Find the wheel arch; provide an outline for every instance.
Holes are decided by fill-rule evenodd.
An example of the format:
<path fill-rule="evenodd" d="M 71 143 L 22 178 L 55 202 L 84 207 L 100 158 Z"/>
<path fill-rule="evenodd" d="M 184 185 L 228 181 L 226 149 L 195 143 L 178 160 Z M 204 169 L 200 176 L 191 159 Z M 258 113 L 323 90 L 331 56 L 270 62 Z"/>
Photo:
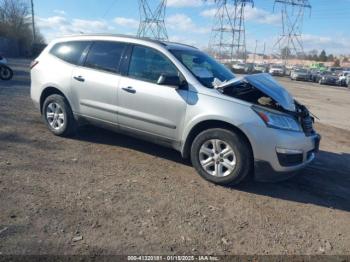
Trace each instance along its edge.
<path fill-rule="evenodd" d="M 55 94 L 63 96 L 68 102 L 70 107 L 71 107 L 69 100 L 65 94 L 60 90 L 58 88 L 51 86 L 47 86 L 42 92 L 40 98 L 40 111 L 42 115 L 42 108 L 46 98 L 51 95 Z"/>
<path fill-rule="evenodd" d="M 182 148 L 181 153 L 184 158 L 189 158 L 190 154 L 191 146 L 196 136 L 202 132 L 208 129 L 217 128 L 221 128 L 229 130 L 234 132 L 239 135 L 246 141 L 249 146 L 249 147 L 253 157 L 254 156 L 253 151 L 252 145 L 248 137 L 241 129 L 234 125 L 230 123 L 220 120 L 204 120 L 204 121 L 197 123 L 191 130 L 188 134 Z"/>

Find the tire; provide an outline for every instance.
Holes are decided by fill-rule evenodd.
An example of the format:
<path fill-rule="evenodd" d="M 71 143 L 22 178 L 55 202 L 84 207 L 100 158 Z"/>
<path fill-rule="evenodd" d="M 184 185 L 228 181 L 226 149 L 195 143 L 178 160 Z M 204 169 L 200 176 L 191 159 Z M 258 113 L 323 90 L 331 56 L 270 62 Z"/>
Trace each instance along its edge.
<path fill-rule="evenodd" d="M 253 156 L 248 142 L 239 135 L 227 129 L 209 129 L 199 134 L 194 140 L 191 147 L 191 158 L 192 164 L 198 173 L 205 179 L 216 184 L 223 185 L 236 185 L 252 177 L 253 165 Z M 214 142 L 217 146 L 215 147 L 219 148 L 215 154 Z M 226 149 L 225 157 L 222 154 L 220 158 L 220 151 L 224 153 Z M 228 153 L 230 148 L 234 154 Z M 201 164 L 206 162 L 207 166 L 205 167 Z M 226 167 L 229 162 L 230 170 Z M 211 150 L 210 142 L 213 145 Z M 209 151 L 211 155 L 209 158 Z"/>
<path fill-rule="evenodd" d="M 12 69 L 5 65 L 0 65 L 0 79 L 6 81 L 7 81 L 11 80 L 13 76 L 13 72 Z"/>
<path fill-rule="evenodd" d="M 42 115 L 45 123 L 51 132 L 55 135 L 65 137 L 70 136 L 75 134 L 76 130 L 76 122 L 73 115 L 71 108 L 67 100 L 63 96 L 56 94 L 47 97 L 43 105 L 42 111 Z"/>

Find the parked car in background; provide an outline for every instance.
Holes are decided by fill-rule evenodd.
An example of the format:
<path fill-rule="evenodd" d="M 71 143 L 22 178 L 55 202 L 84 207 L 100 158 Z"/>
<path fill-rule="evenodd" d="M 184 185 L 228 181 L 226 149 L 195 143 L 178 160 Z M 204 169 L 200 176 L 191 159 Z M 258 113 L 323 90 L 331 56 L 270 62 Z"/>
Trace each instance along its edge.
<path fill-rule="evenodd" d="M 245 66 L 244 73 L 249 74 L 250 74 L 254 73 L 254 69 L 255 65 L 254 63 L 246 63 Z"/>
<path fill-rule="evenodd" d="M 297 68 L 297 69 L 292 70 L 290 78 L 292 79 L 290 80 L 296 80 L 309 81 L 310 79 L 310 74 L 308 70 L 306 69 L 301 68 Z"/>
<path fill-rule="evenodd" d="M 344 71 L 339 75 L 338 80 L 338 84 L 341 86 L 347 87 L 348 85 L 348 84 L 347 80 L 350 75 L 350 71 Z"/>
<path fill-rule="evenodd" d="M 284 76 L 285 74 L 285 67 L 283 65 L 279 65 L 275 64 L 276 65 L 271 65 L 270 70 L 269 68 L 269 73 L 273 76 Z"/>
<path fill-rule="evenodd" d="M 325 63 L 313 63 L 310 67 L 311 70 L 314 70 L 320 72 L 327 71 L 327 69 L 325 65 L 323 64 Z"/>
<path fill-rule="evenodd" d="M 346 82 L 348 87 L 350 87 L 350 73 L 347 77 Z"/>
<path fill-rule="evenodd" d="M 236 73 L 244 73 L 245 71 L 245 64 L 243 63 L 236 63 L 238 64 L 234 64 L 232 67 L 233 72 Z"/>
<path fill-rule="evenodd" d="M 291 94 L 268 74 L 257 74 L 238 78 L 224 66 L 197 48 L 180 44 L 126 36 L 104 35 L 80 35 L 53 40 L 31 65 L 31 97 L 49 130 L 56 136 L 68 136 L 73 134 L 80 123 L 89 123 L 108 128 L 170 147 L 180 152 L 184 158 L 190 158 L 194 167 L 204 179 L 222 185 L 239 183 L 253 175 L 264 177 L 273 175 L 282 180 L 309 165 L 314 159 L 319 149 L 320 137 L 314 129 L 313 118 L 306 107 L 296 101 Z M 130 158 L 130 165 L 137 160 Z"/>
<path fill-rule="evenodd" d="M 256 64 L 254 67 L 254 72 L 257 73 L 268 73 L 268 65 L 264 64 Z"/>
<path fill-rule="evenodd" d="M 319 77 L 321 73 L 321 71 L 317 69 L 311 69 L 309 73 L 310 81 L 313 82 L 317 82 L 319 81 Z"/>
<path fill-rule="evenodd" d="M 0 56 L 0 64 L 5 64 L 6 65 L 8 63 L 6 58 L 4 58 L 1 54 Z"/>
<path fill-rule="evenodd" d="M 339 76 L 344 70 L 343 68 L 339 67 L 330 67 L 327 71 L 331 72 L 333 75 Z"/>
<path fill-rule="evenodd" d="M 338 76 L 335 75 L 328 71 L 324 72 L 322 72 L 322 73 L 319 77 L 318 83 L 322 85 L 338 85 Z"/>

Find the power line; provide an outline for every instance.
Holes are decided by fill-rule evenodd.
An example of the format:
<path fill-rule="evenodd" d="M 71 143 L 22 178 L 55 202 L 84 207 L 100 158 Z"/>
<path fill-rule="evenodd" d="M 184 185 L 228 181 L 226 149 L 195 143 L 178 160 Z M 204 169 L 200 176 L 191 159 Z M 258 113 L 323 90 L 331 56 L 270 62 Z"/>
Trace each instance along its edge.
<path fill-rule="evenodd" d="M 104 13 L 105 14 L 101 17 L 104 19 L 109 13 L 113 8 L 117 1 L 116 0 L 112 0 L 112 2 L 108 7 Z"/>

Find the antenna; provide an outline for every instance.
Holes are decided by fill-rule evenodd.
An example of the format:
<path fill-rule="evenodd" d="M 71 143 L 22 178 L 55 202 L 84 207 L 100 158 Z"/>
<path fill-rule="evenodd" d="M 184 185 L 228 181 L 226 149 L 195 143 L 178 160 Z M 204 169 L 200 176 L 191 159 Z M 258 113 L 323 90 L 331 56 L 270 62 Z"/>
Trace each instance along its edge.
<path fill-rule="evenodd" d="M 229 60 L 231 61 L 235 58 L 240 58 L 246 60 L 246 48 L 245 25 L 245 7 L 248 5 L 254 6 L 253 0 L 214 0 L 217 6 L 217 10 L 216 12 L 210 40 L 209 47 L 212 51 L 215 57 L 222 60 Z"/>
<path fill-rule="evenodd" d="M 277 46 L 282 60 L 283 60 L 286 65 L 291 55 L 304 54 L 304 49 L 302 39 L 302 30 L 304 18 L 305 9 L 311 10 L 311 6 L 308 0 L 275 0 L 274 5 L 274 11 L 276 5 L 279 5 L 281 9 L 282 21 L 282 32 L 280 36 L 274 46 L 276 50 Z"/>
<path fill-rule="evenodd" d="M 157 40 L 168 40 L 168 36 L 165 24 L 165 20 L 167 0 L 161 0 L 156 8 L 151 8 L 150 4 L 151 0 L 139 0 L 140 23 L 137 35 L 139 37 L 146 37 L 153 38 Z"/>

